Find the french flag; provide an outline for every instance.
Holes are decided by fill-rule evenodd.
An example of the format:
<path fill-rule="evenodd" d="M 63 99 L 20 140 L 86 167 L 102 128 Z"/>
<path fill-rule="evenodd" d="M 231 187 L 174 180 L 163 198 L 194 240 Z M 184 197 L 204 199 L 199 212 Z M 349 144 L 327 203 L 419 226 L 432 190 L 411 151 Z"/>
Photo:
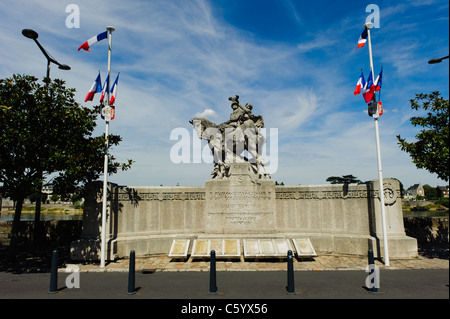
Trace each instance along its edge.
<path fill-rule="evenodd" d="M 117 93 L 117 88 L 118 80 L 120 73 L 121 72 L 119 72 L 115 80 L 111 89 L 112 97 L 111 95 L 110 101 L 110 105 L 113 105 L 115 101 Z"/>
<path fill-rule="evenodd" d="M 109 90 L 109 73 L 108 75 L 103 86 L 103 89 L 101 90 L 102 94 L 101 93 L 100 103 L 103 105 L 104 98 L 106 94 Z"/>
<path fill-rule="evenodd" d="M 363 74 L 363 72 L 362 71 L 359 79 L 356 85 L 355 92 L 354 90 L 354 95 L 356 95 L 360 94 L 365 85 L 365 80 Z"/>
<path fill-rule="evenodd" d="M 358 41 L 358 45 L 357 46 L 355 49 L 356 50 L 358 48 L 364 47 L 364 45 L 365 45 L 367 41 L 368 33 L 367 28 L 364 28 L 364 30 L 361 35 Z"/>
<path fill-rule="evenodd" d="M 104 32 L 99 34 L 98 35 L 91 38 L 82 44 L 78 49 L 79 52 L 81 50 L 79 49 L 84 49 L 86 51 L 90 52 L 89 49 L 93 44 L 107 38 L 107 31 Z"/>
<path fill-rule="evenodd" d="M 101 82 L 100 71 L 95 81 L 91 87 L 85 99 L 85 102 L 90 101 L 92 101 L 96 93 L 98 93 L 102 91 Z"/>
<path fill-rule="evenodd" d="M 374 94 L 373 86 L 373 82 L 372 71 L 371 71 L 367 82 L 365 84 L 363 90 L 363 95 L 365 102 L 369 103 L 372 99 Z"/>
<path fill-rule="evenodd" d="M 382 85 L 382 74 L 383 70 L 382 68 L 374 83 L 373 87 L 373 91 L 375 92 L 380 90 Z"/>

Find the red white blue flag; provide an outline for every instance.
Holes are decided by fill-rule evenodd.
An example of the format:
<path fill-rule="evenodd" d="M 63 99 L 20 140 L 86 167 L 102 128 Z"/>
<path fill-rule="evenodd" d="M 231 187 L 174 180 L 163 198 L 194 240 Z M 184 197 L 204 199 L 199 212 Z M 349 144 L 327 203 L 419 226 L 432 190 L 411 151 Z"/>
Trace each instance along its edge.
<path fill-rule="evenodd" d="M 110 100 L 110 105 L 113 105 L 115 101 L 117 94 L 117 90 L 118 80 L 120 73 L 121 72 L 119 72 L 115 80 L 111 89 L 111 93 L 112 93 Z"/>
<path fill-rule="evenodd" d="M 358 48 L 364 47 L 364 45 L 365 45 L 367 41 L 368 33 L 367 28 L 364 28 L 364 30 L 361 35 L 358 41 L 358 45 L 357 46 L 355 49 L 356 50 Z"/>
<path fill-rule="evenodd" d="M 92 101 L 96 93 L 98 93 L 102 91 L 101 81 L 100 72 L 99 73 L 96 79 L 90 89 L 85 99 L 85 102 L 90 101 Z"/>
<path fill-rule="evenodd" d="M 86 51 L 90 52 L 89 49 L 92 45 L 102 40 L 107 38 L 107 31 L 104 32 L 99 34 L 98 35 L 91 38 L 82 44 L 78 49 L 79 52 L 81 50 L 79 49 L 84 49 Z"/>
<path fill-rule="evenodd" d="M 369 75 L 368 81 L 365 84 L 363 90 L 363 95 L 365 102 L 369 103 L 372 99 L 374 94 L 373 86 L 373 83 L 372 70 Z"/>
<path fill-rule="evenodd" d="M 374 93 L 375 91 L 379 91 L 381 89 L 382 83 L 382 74 L 383 70 L 382 68 L 374 83 L 373 88 Z"/>
<path fill-rule="evenodd" d="M 103 105 L 104 98 L 106 94 L 109 90 L 109 73 L 108 75 L 103 86 L 103 88 L 101 92 L 102 92 L 100 100 L 100 103 Z"/>
<path fill-rule="evenodd" d="M 359 79 L 356 85 L 355 92 L 354 90 L 354 95 L 356 95 L 360 94 L 363 89 L 365 85 L 365 80 L 363 74 L 363 72 L 362 71 Z"/>

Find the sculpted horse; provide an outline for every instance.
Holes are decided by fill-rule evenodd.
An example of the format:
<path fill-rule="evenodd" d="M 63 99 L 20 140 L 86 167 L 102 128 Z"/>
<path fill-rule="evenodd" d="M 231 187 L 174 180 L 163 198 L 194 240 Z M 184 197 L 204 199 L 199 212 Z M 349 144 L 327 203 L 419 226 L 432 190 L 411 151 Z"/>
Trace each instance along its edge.
<path fill-rule="evenodd" d="M 255 129 L 242 124 L 235 128 L 231 127 L 225 127 L 222 125 L 218 125 L 204 118 L 195 118 L 189 121 L 194 127 L 200 139 L 207 140 L 213 155 L 215 168 L 211 174 L 213 178 L 217 177 L 221 178 L 229 176 L 229 163 L 242 163 L 249 162 L 255 174 L 260 174 L 260 167 L 264 168 L 264 176 L 268 176 L 268 172 L 266 168 L 265 162 L 261 154 L 263 145 L 266 141 L 264 136 Z M 250 160 L 240 154 L 245 150 L 253 157 Z"/>

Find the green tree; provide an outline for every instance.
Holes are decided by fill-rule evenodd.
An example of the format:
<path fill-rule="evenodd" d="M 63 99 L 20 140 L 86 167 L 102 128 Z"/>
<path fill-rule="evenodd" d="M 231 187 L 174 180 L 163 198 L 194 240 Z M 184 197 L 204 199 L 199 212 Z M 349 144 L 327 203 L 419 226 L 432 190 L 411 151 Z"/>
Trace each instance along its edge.
<path fill-rule="evenodd" d="M 56 194 L 52 194 L 50 198 L 51 198 L 51 200 L 55 203 L 59 200 L 59 196 Z"/>
<path fill-rule="evenodd" d="M 439 199 L 439 193 L 438 189 L 427 184 L 423 185 L 423 186 L 426 199 L 431 200 L 435 200 Z"/>
<path fill-rule="evenodd" d="M 414 127 L 423 127 L 416 136 L 417 142 L 408 142 L 399 135 L 397 137 L 401 150 L 408 152 L 417 168 L 423 168 L 436 175 L 441 179 L 445 181 L 449 181 L 449 101 L 441 97 L 439 92 L 437 91 L 428 94 L 416 94 L 415 98 L 410 100 L 411 108 L 417 111 L 422 109 L 427 112 L 425 117 L 418 116 L 409 118 L 411 123 Z"/>
<path fill-rule="evenodd" d="M 341 184 L 358 183 L 362 183 L 362 181 L 361 181 L 356 177 L 352 175 L 344 175 L 340 177 L 336 176 L 332 176 L 327 178 L 326 181 L 331 183 L 332 184 Z"/>
<path fill-rule="evenodd" d="M 61 195 L 76 192 L 80 186 L 95 180 L 103 173 L 103 166 L 105 150 L 105 136 L 93 137 L 93 132 L 96 126 L 96 119 L 100 110 L 99 105 L 93 109 L 80 106 L 74 99 L 75 89 L 66 89 L 62 80 L 51 80 L 45 77 L 44 84 L 40 84 L 37 78 L 25 75 L 13 75 L 12 78 L 0 79 L 0 191 L 3 196 L 12 198 L 17 203 L 13 221 L 12 240 L 15 235 L 15 230 L 20 218 L 23 201 L 27 196 L 40 190 L 43 180 L 52 174 L 55 192 Z M 117 163 L 113 156 L 109 155 L 110 159 L 108 170 L 110 174 L 116 173 L 119 169 L 125 170 L 131 167 L 132 161 L 125 163 Z M 117 135 L 108 135 L 109 148 L 119 144 L 121 137 Z"/>

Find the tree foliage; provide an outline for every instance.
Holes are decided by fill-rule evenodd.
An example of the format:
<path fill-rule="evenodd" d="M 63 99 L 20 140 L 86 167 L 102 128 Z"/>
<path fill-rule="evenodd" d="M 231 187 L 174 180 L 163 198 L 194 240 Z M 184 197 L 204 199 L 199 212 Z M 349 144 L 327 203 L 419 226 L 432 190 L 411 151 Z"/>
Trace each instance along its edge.
<path fill-rule="evenodd" d="M 344 175 L 340 177 L 336 176 L 332 176 L 327 178 L 326 181 L 331 183 L 332 184 L 341 184 L 358 183 L 362 183 L 362 181 L 361 181 L 356 177 L 352 175 Z"/>
<path fill-rule="evenodd" d="M 423 187 L 426 199 L 431 200 L 438 200 L 440 196 L 440 192 L 438 188 L 437 187 L 433 187 L 427 184 L 426 183 Z"/>
<path fill-rule="evenodd" d="M 1 195 L 9 197 L 16 201 L 15 221 L 20 219 L 20 209 L 24 198 L 38 190 L 44 179 L 51 175 L 53 179 L 54 189 L 58 194 L 63 195 L 76 192 L 78 187 L 95 180 L 103 173 L 105 146 L 105 136 L 93 136 L 93 132 L 96 126 L 96 119 L 100 110 L 99 105 L 93 109 L 80 106 L 74 99 L 75 89 L 66 89 L 64 81 L 45 78 L 43 83 L 39 83 L 37 78 L 25 75 L 13 75 L 12 78 L 0 79 L 0 187 Z M 113 156 L 109 155 L 109 174 L 115 173 L 120 169 L 125 170 L 131 167 L 132 161 L 125 163 L 117 163 Z M 121 137 L 117 135 L 108 135 L 109 148 L 119 144 Z"/>
<path fill-rule="evenodd" d="M 398 134 L 397 138 L 401 149 L 409 154 L 417 168 L 423 168 L 436 175 L 441 179 L 445 181 L 449 181 L 449 101 L 440 96 L 440 92 L 436 91 L 429 94 L 417 93 L 415 98 L 410 100 L 411 108 L 417 111 L 422 110 L 426 111 L 426 116 L 417 116 L 409 118 L 411 123 L 414 127 L 423 127 L 416 136 L 417 142 L 409 142 Z"/>

